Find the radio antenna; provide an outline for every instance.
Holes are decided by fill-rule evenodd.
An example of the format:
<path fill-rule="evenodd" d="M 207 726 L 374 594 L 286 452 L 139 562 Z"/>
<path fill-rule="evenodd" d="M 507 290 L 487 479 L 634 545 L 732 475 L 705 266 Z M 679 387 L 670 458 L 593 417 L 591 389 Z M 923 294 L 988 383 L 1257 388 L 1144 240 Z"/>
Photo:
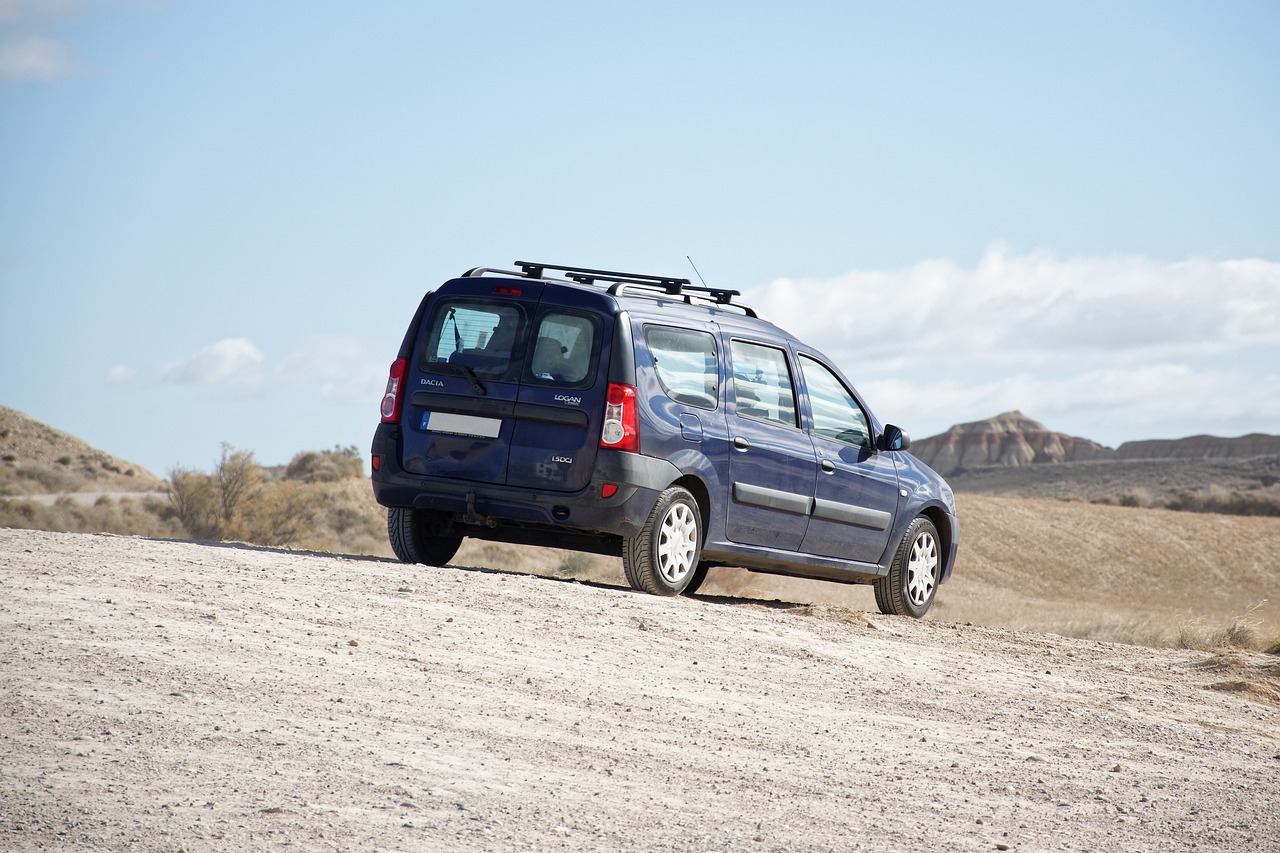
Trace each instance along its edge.
<path fill-rule="evenodd" d="M 705 280 L 696 266 L 689 255 L 686 255 L 686 258 L 689 262 L 691 266 L 694 270 L 702 284 L 705 288 L 707 286 Z"/>

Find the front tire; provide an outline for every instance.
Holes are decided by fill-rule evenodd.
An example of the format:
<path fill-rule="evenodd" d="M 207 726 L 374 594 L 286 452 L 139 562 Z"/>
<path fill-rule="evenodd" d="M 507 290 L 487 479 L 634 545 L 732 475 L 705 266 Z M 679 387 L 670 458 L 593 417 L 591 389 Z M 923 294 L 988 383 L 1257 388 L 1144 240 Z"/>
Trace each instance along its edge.
<path fill-rule="evenodd" d="M 921 515 L 910 523 L 896 552 L 888 575 L 879 579 L 874 585 L 876 602 L 881 614 L 908 616 L 919 619 L 925 615 L 934 601 L 942 566 L 940 539 L 934 522 Z"/>
<path fill-rule="evenodd" d="M 631 588 L 657 595 L 675 596 L 682 593 L 698 578 L 702 535 L 701 514 L 695 498 L 684 487 L 672 486 L 660 495 L 640 533 L 624 540 L 622 559 L 625 574 Z"/>
<path fill-rule="evenodd" d="M 455 555 L 462 541 L 462 535 L 456 532 L 448 516 L 439 512 L 402 507 L 390 507 L 388 511 L 388 538 L 393 551 L 401 562 L 438 566 L 446 565 Z"/>

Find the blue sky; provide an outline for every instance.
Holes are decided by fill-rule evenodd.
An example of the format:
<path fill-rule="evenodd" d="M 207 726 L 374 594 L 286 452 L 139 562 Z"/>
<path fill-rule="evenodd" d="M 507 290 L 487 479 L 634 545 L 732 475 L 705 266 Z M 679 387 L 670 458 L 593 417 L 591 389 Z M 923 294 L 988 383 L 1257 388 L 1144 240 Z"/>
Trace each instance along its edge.
<path fill-rule="evenodd" d="M 506 266 L 516 259 L 687 275 L 689 255 L 711 284 L 743 290 L 771 318 L 828 350 L 884 417 L 921 436 L 1015 408 L 1060 430 L 1115 446 L 1128 439 L 1280 431 L 1280 33 L 1280 4 L 1270 2 L 1034 3 L 707 3 L 163 2 L 159 0 L 0 0 L 0 401 L 162 475 L 175 465 L 210 468 L 224 440 L 276 465 L 302 450 L 354 444 L 366 451 L 388 365 L 422 291 L 475 265 Z"/>

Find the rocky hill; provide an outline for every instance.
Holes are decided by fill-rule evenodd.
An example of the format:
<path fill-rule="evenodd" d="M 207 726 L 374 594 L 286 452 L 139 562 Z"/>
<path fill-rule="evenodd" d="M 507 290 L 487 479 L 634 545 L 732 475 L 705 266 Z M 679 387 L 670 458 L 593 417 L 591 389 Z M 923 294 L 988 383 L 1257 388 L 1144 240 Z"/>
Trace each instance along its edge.
<path fill-rule="evenodd" d="M 104 452 L 76 437 L 35 420 L 20 411 L 0 406 L 0 495 L 52 494 L 85 491 L 108 492 L 137 492 L 152 491 L 161 487 L 161 479 L 145 469 Z"/>
<path fill-rule="evenodd" d="M 943 433 L 913 442 L 911 452 L 944 476 L 958 470 L 986 466 L 1001 466 L 1016 467 L 1041 463 L 1056 463 L 1094 460 L 1112 457 L 1115 451 L 1089 439 L 1075 437 L 1056 432 L 1015 410 L 985 420 L 955 425 Z"/>

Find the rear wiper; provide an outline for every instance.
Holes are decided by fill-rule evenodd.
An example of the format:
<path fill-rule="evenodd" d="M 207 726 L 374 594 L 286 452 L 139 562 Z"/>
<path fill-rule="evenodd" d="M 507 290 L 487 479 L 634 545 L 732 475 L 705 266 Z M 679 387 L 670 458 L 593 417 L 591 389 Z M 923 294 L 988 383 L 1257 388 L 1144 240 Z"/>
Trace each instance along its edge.
<path fill-rule="evenodd" d="M 477 393 L 483 396 L 487 396 L 487 389 L 474 369 L 466 365 L 443 362 L 433 362 L 425 365 L 423 369 L 429 372 L 448 373 L 466 378 L 471 382 Z"/>

